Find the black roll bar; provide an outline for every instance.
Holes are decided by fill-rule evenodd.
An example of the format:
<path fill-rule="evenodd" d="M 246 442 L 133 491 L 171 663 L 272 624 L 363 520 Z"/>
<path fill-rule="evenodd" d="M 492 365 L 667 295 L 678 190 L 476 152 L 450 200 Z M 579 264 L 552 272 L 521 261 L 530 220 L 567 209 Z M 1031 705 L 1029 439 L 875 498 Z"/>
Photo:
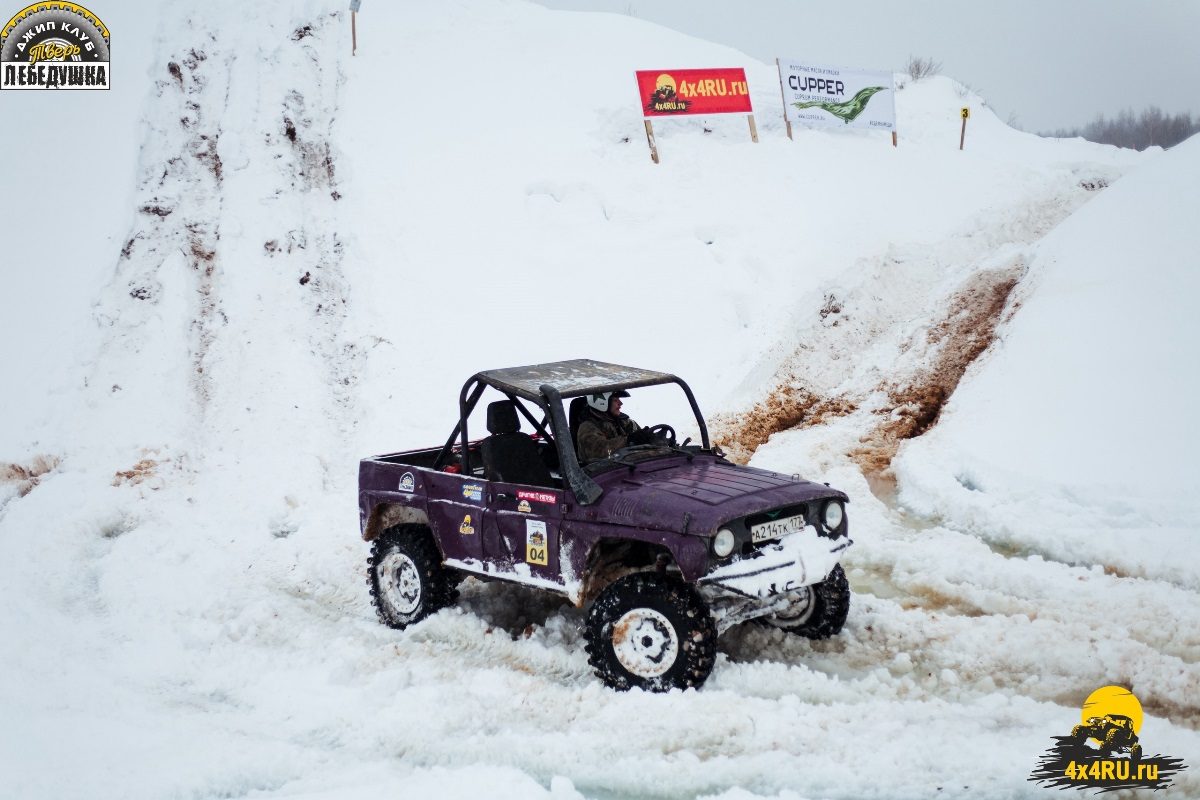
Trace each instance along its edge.
<path fill-rule="evenodd" d="M 603 493 L 601 488 L 584 472 L 579 464 L 562 406 L 561 396 L 557 389 L 547 384 L 539 387 L 546 401 L 546 409 L 552 420 L 552 427 L 557 433 L 554 439 L 559 457 L 560 472 L 575 496 L 577 502 L 582 505 L 589 505 L 597 501 Z"/>

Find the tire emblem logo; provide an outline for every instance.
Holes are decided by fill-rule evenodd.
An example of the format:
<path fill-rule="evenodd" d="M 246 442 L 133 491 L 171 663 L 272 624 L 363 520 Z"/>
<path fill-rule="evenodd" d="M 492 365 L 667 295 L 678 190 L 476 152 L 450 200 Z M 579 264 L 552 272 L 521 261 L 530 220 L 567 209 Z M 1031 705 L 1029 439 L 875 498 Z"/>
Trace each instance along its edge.
<path fill-rule="evenodd" d="M 98 17 L 83 6 L 68 2 L 41 2 L 26 7 L 9 20 L 0 31 L 0 90 L 64 89 L 69 90 L 106 90 L 110 88 L 110 32 Z"/>

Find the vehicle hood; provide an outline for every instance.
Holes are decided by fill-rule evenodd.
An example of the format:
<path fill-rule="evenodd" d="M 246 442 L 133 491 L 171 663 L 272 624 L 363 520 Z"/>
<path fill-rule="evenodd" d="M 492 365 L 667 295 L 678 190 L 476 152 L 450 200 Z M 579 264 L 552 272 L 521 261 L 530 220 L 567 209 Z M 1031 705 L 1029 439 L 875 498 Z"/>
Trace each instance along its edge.
<path fill-rule="evenodd" d="M 735 465 L 711 456 L 696 456 L 690 463 L 684 456 L 645 462 L 630 469 L 613 470 L 594 478 L 604 492 L 598 502 L 581 510 L 589 520 L 702 535 L 713 534 L 722 523 L 760 511 L 820 499 L 836 497 L 846 502 L 847 495 L 826 485 L 757 468 Z"/>

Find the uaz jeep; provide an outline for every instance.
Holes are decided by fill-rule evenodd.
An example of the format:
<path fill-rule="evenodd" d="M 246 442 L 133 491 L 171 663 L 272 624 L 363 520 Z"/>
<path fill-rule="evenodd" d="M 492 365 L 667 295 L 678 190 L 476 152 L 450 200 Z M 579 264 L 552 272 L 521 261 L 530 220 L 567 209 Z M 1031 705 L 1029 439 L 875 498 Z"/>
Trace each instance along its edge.
<path fill-rule="evenodd" d="M 701 686 L 713 668 L 718 633 L 753 618 L 812 639 L 838 634 L 848 613 L 850 591 L 838 559 L 850 543 L 844 493 L 807 480 L 731 463 L 709 440 L 707 428 L 689 386 L 673 375 L 586 359 L 479 372 L 465 383 L 459 397 L 459 420 L 443 446 L 362 459 L 359 496 L 362 536 L 372 543 L 368 582 L 380 621 L 401 629 L 453 603 L 463 575 L 514 582 L 563 595 L 579 607 L 590 604 L 585 631 L 590 662 L 602 681 L 619 690 L 637 686 L 654 691 Z M 642 430 L 638 442 L 582 466 L 576 458 L 578 427 L 589 410 L 586 397 L 667 384 L 681 388 L 694 415 L 700 443 L 678 442 L 669 424 Z M 472 441 L 467 425 L 485 390 L 503 398 L 486 405 L 487 437 Z M 532 436 L 520 431 L 522 418 L 533 430 Z"/>

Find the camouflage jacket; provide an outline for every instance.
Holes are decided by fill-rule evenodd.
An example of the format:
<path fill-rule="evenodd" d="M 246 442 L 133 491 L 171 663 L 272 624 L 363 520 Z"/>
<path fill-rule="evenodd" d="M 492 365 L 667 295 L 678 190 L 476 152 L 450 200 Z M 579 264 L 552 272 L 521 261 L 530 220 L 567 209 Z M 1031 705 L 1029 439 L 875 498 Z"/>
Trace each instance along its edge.
<path fill-rule="evenodd" d="M 578 430 L 578 457 L 581 464 L 585 464 L 591 461 L 608 457 L 612 452 L 627 445 L 627 438 L 629 434 L 640 429 L 639 425 L 625 414 L 621 414 L 617 419 L 607 413 L 602 413 L 589 409 L 588 413 Z"/>

